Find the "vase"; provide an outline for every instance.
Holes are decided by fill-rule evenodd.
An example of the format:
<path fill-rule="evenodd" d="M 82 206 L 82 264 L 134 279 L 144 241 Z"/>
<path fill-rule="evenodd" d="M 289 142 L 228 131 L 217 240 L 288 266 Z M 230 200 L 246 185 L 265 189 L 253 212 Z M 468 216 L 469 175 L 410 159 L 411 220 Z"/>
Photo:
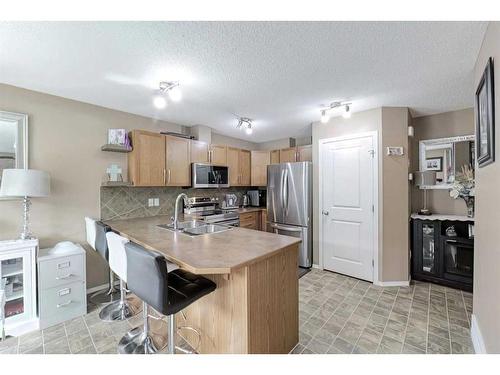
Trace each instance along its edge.
<path fill-rule="evenodd" d="M 467 217 L 473 218 L 474 216 L 474 197 L 472 196 L 464 196 L 463 198 L 466 204 L 467 208 Z"/>

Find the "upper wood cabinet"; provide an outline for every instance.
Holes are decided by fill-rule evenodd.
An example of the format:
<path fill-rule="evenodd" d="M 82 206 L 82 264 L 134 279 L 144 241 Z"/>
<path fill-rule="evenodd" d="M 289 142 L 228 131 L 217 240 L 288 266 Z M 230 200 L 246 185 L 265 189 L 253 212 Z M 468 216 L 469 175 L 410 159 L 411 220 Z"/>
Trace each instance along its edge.
<path fill-rule="evenodd" d="M 196 140 L 191 140 L 191 163 L 209 163 L 209 152 L 210 152 L 208 143 Z"/>
<path fill-rule="evenodd" d="M 280 152 L 280 163 L 292 162 L 296 162 L 296 153 L 297 151 L 295 147 L 291 147 L 289 148 L 281 149 Z"/>
<path fill-rule="evenodd" d="M 267 186 L 267 167 L 271 162 L 271 153 L 268 151 L 251 151 L 251 186 Z"/>
<path fill-rule="evenodd" d="M 240 180 L 240 185 L 243 186 L 250 186 L 251 184 L 251 152 L 247 150 L 240 150 L 239 154 Z"/>
<path fill-rule="evenodd" d="M 129 133 L 133 149 L 128 155 L 128 173 L 129 181 L 135 186 L 164 186 L 165 182 L 165 165 L 166 161 L 165 144 L 165 136 L 157 133 L 139 130 L 134 130 Z"/>
<path fill-rule="evenodd" d="M 307 161 L 311 161 L 312 163 L 312 145 L 307 145 L 303 146 L 298 146 L 297 149 L 297 161 L 302 161 L 300 162 Z"/>
<path fill-rule="evenodd" d="M 280 150 L 274 150 L 270 151 L 270 164 L 276 164 L 280 163 Z"/>
<path fill-rule="evenodd" d="M 190 140 L 183 138 L 171 136 L 165 136 L 166 140 L 166 171 L 165 186 L 187 186 L 191 185 L 190 160 Z"/>
<path fill-rule="evenodd" d="M 210 145 L 209 154 L 209 162 L 216 165 L 227 165 L 227 147 L 224 145 L 212 145 L 214 144 Z"/>
<path fill-rule="evenodd" d="M 229 169 L 229 182 L 230 186 L 251 186 L 251 155 L 250 151 L 236 148 L 232 147 L 227 147 L 227 165 Z"/>

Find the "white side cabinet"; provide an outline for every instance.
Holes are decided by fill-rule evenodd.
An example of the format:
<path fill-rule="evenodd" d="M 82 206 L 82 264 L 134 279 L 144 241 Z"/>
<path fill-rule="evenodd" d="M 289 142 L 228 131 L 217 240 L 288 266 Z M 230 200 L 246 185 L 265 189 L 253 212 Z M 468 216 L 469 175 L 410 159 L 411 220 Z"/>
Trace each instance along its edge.
<path fill-rule="evenodd" d="M 36 311 L 36 255 L 38 247 L 38 239 L 27 240 L 0 241 L 0 288 L 5 288 L 5 331 L 7 335 L 18 336 L 30 331 L 38 329 L 38 321 Z"/>
<path fill-rule="evenodd" d="M 38 258 L 38 284 L 39 306 L 38 310 L 40 322 L 40 330 L 76 317 L 84 315 L 87 311 L 86 290 L 85 250 L 79 245 L 69 242 L 61 242 L 53 248 L 40 250 Z"/>

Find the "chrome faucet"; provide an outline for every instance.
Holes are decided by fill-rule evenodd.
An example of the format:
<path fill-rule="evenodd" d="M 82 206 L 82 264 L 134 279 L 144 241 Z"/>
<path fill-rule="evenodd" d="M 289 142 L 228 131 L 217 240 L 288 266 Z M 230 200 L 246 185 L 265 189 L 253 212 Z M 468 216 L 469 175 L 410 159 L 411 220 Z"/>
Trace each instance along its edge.
<path fill-rule="evenodd" d="M 173 222 L 173 229 L 175 230 L 179 229 L 178 228 L 179 219 L 178 221 L 179 204 L 181 198 L 182 198 L 185 205 L 189 204 L 188 203 L 188 196 L 184 193 L 180 193 L 177 197 L 175 203 L 174 213 Z"/>

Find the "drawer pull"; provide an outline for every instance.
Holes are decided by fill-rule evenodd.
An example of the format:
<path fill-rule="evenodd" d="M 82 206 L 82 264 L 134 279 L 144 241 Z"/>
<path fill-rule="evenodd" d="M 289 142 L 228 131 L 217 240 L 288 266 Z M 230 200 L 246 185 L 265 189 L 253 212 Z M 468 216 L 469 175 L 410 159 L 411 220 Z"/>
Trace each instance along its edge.
<path fill-rule="evenodd" d="M 70 263 L 71 265 L 70 261 L 68 261 L 66 262 L 57 264 L 57 268 L 60 269 L 66 268 L 70 267 Z"/>
<path fill-rule="evenodd" d="M 73 276 L 74 275 L 70 273 L 63 276 L 60 276 L 56 277 L 56 280 L 62 280 L 67 279 Z"/>
<path fill-rule="evenodd" d="M 58 304 L 56 305 L 58 309 L 59 308 L 64 307 L 70 305 L 72 302 L 72 300 L 70 300 L 64 303 Z"/>

